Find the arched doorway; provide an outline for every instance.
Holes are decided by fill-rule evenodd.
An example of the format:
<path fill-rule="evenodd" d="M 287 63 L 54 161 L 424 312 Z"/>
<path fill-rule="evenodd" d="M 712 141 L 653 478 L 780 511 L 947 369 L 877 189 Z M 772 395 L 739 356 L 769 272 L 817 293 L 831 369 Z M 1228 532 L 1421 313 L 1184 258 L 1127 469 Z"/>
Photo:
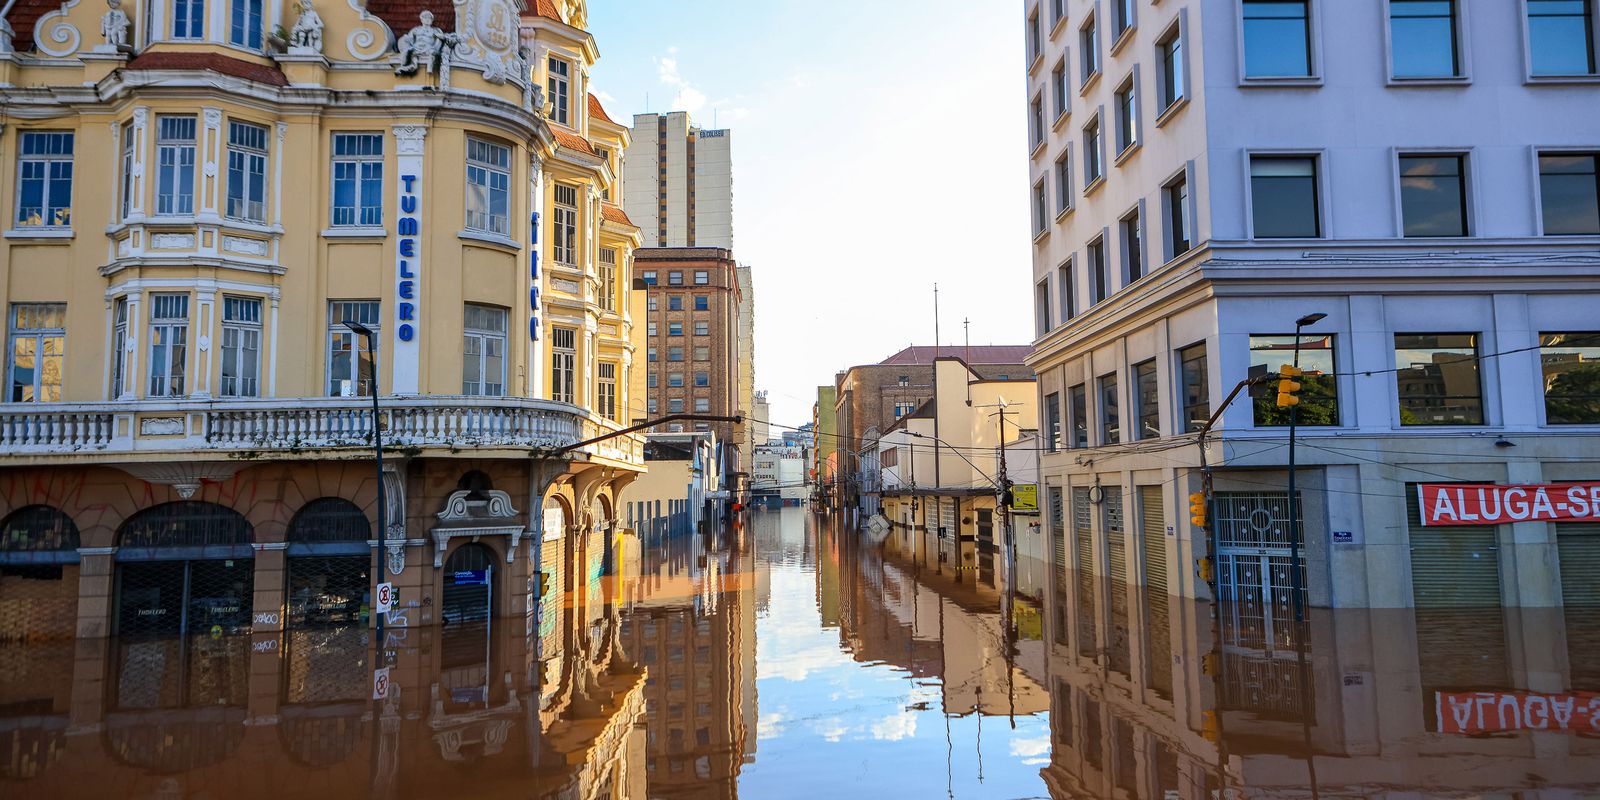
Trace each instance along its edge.
<path fill-rule="evenodd" d="M 289 752 L 304 763 L 318 764 L 327 758 L 341 759 L 349 738 L 360 739 L 359 731 L 345 725 L 351 715 L 358 718 L 369 688 L 367 627 L 371 612 L 372 526 L 362 509 L 344 498 L 327 497 L 309 501 L 290 520 L 287 531 L 284 657 L 284 725 L 305 730 L 306 738 L 290 740 Z M 340 712 L 325 705 L 331 703 L 356 703 Z M 321 709 L 317 714 L 303 714 L 306 707 Z"/>
<path fill-rule="evenodd" d="M 30 639 L 71 639 L 75 634 L 78 593 L 79 531 L 72 519 L 59 509 L 46 505 L 31 505 L 17 509 L 0 522 L 0 642 Z"/>
<path fill-rule="evenodd" d="M 476 542 L 464 544 L 451 554 L 445 565 L 443 595 L 440 616 L 442 622 L 447 625 L 487 621 L 492 616 L 496 565 L 496 555 L 488 547 Z"/>
<path fill-rule="evenodd" d="M 215 504 L 202 502 L 173 502 L 146 509 L 127 519 L 118 531 L 116 632 L 123 636 L 248 633 L 251 622 L 254 570 L 251 526 L 237 511 Z"/>

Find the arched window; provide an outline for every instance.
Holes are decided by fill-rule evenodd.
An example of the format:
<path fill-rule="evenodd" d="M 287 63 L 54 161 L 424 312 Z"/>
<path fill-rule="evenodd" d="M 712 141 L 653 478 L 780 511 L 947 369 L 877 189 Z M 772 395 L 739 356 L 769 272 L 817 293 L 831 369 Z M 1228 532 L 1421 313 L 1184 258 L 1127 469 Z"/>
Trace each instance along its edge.
<path fill-rule="evenodd" d="M 55 564 L 78 563 L 80 540 L 78 528 L 70 517 L 58 509 L 47 505 L 31 505 L 17 509 L 0 522 L 0 564 Z"/>
<path fill-rule="evenodd" d="M 253 556 L 251 549 L 252 527 L 244 517 L 230 508 L 207 502 L 183 501 L 163 504 L 139 512 L 123 523 L 118 534 L 118 560 L 189 558 L 249 558 Z"/>
<path fill-rule="evenodd" d="M 311 555 L 363 554 L 370 552 L 368 541 L 374 537 L 372 525 L 363 511 L 349 500 L 335 497 L 326 497 L 311 501 L 301 508 L 290 521 L 287 532 L 288 556 Z"/>

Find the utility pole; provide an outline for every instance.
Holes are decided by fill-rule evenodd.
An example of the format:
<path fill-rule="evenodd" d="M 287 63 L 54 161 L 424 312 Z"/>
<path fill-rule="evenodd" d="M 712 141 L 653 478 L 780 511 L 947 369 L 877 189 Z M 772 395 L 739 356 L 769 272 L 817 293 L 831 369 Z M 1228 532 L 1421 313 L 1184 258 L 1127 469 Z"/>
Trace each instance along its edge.
<path fill-rule="evenodd" d="M 1295 393 L 1302 387 L 1298 380 L 1303 374 L 1300 366 L 1301 330 L 1325 318 L 1324 313 L 1313 313 L 1296 320 L 1292 368 L 1282 371 L 1288 378 L 1281 382 L 1278 403 L 1289 408 L 1288 486 L 1291 592 L 1295 626 L 1295 635 L 1300 688 L 1301 720 L 1312 798 L 1318 800 L 1319 791 L 1315 768 L 1310 718 L 1312 697 L 1305 641 L 1307 632 L 1302 557 L 1300 514 L 1296 482 L 1296 433 L 1300 399 Z M 1285 392 L 1286 385 L 1291 391 Z"/>
<path fill-rule="evenodd" d="M 963 318 L 964 338 L 964 358 L 968 365 L 971 366 L 970 345 L 970 318 Z"/>

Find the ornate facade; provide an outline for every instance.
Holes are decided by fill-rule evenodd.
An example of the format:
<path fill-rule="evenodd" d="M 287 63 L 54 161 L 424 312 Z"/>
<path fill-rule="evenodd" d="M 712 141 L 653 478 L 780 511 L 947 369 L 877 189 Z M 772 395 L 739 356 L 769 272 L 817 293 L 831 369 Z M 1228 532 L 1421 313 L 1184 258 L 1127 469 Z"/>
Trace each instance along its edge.
<path fill-rule="evenodd" d="M 577 564 L 610 529 L 616 493 L 643 468 L 641 441 L 628 435 L 574 447 L 616 431 L 628 405 L 632 324 L 623 299 L 639 234 L 616 204 L 628 129 L 610 120 L 586 86 L 597 52 L 582 0 L 300 0 L 145 0 L 100 2 L 17 0 L 0 29 L 0 204 L 5 210 L 0 272 L 7 325 L 7 394 L 0 413 L 0 636 L 261 632 L 368 621 L 378 524 L 389 537 L 383 577 L 399 586 L 401 627 L 506 615 L 556 625 L 537 610 L 581 573 Z M 387 518 L 381 520 L 372 445 L 372 393 L 381 409 Z"/>

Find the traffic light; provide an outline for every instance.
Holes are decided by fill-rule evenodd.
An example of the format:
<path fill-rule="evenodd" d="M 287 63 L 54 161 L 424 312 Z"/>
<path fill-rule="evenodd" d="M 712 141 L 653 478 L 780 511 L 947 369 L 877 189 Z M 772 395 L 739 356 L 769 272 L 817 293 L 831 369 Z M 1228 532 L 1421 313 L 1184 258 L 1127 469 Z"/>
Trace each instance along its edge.
<path fill-rule="evenodd" d="M 1297 394 L 1303 387 L 1302 383 L 1296 379 L 1304 376 L 1304 372 L 1300 369 L 1291 365 L 1282 365 L 1279 370 L 1280 380 L 1278 384 L 1277 406 L 1281 408 L 1289 408 L 1300 404 L 1300 399 Z"/>
<path fill-rule="evenodd" d="M 1208 584 L 1212 583 L 1215 579 L 1215 569 L 1212 560 L 1208 557 L 1204 557 L 1196 560 L 1198 577 L 1204 582 Z"/>
<path fill-rule="evenodd" d="M 1192 524 L 1198 528 L 1207 528 L 1207 504 L 1204 492 L 1194 492 L 1189 495 L 1189 508 Z"/>

